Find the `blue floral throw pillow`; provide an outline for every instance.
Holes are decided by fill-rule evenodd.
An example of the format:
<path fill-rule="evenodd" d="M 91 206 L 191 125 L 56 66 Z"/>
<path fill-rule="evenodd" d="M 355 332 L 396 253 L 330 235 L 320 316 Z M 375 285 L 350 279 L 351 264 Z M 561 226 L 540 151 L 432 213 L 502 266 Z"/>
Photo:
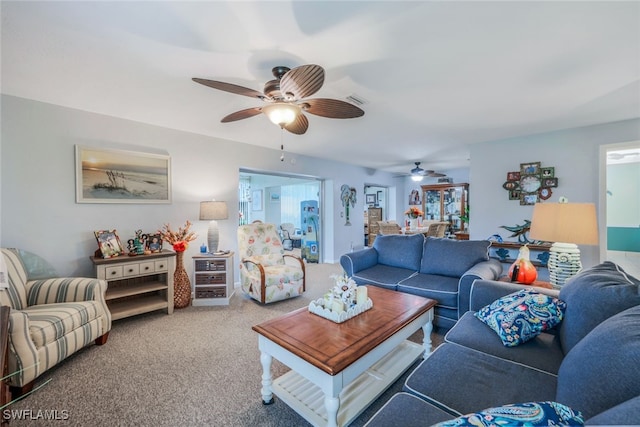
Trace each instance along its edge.
<path fill-rule="evenodd" d="M 502 407 L 491 408 L 475 413 L 465 415 L 455 419 L 435 424 L 433 427 L 482 426 L 536 426 L 540 425 L 549 426 L 553 425 L 572 426 L 577 426 L 584 425 L 583 415 L 578 411 L 575 411 L 566 406 L 556 402 L 544 401 L 546 402 L 534 402 L 506 405 Z"/>
<path fill-rule="evenodd" d="M 532 289 L 524 289 L 499 299 L 475 313 L 476 317 L 496 332 L 504 345 L 508 347 L 513 347 L 532 339 L 542 332 L 555 326 L 562 321 L 566 307 L 566 303 L 556 298 L 536 292 Z"/>

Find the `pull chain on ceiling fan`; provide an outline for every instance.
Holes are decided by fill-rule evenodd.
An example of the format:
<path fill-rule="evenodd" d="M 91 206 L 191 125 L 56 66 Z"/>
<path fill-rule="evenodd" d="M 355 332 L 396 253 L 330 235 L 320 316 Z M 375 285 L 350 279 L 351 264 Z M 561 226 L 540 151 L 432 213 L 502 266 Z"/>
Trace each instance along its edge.
<path fill-rule="evenodd" d="M 262 93 L 252 89 L 230 83 L 193 77 L 193 81 L 215 89 L 259 99 L 269 104 L 262 107 L 254 107 L 234 112 L 222 118 L 221 122 L 226 123 L 252 117 L 264 113 L 275 124 L 291 133 L 300 135 L 306 133 L 308 126 L 308 121 L 304 112 L 328 118 L 344 119 L 364 116 L 364 111 L 358 107 L 345 101 L 334 99 L 323 98 L 305 99 L 317 92 L 324 84 L 324 70 L 320 65 L 311 64 L 301 66 L 291 69 L 284 66 L 278 66 L 271 69 L 275 79 L 267 82 Z"/>

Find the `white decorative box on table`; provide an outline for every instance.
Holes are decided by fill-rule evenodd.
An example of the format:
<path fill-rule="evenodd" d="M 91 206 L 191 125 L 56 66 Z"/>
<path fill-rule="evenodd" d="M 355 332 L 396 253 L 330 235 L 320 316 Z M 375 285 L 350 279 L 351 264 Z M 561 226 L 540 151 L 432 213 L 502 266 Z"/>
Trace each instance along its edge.
<path fill-rule="evenodd" d="M 373 304 L 371 299 L 367 297 L 367 287 L 357 287 L 356 283 L 345 275 L 340 276 L 331 276 L 336 280 L 336 284 L 324 297 L 311 302 L 309 305 L 309 311 L 315 314 L 328 319 L 336 323 L 341 323 L 362 313 L 372 308 Z"/>

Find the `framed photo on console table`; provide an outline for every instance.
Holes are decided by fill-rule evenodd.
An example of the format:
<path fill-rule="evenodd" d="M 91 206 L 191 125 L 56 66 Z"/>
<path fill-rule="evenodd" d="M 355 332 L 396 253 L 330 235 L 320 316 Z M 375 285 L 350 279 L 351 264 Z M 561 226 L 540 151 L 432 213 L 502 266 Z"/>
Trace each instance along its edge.
<path fill-rule="evenodd" d="M 103 258 L 111 258 L 116 257 L 125 253 L 119 237 L 115 229 L 113 230 L 103 230 L 95 231 L 94 233 L 98 243 L 99 249 L 101 253 Z"/>
<path fill-rule="evenodd" d="M 76 145 L 75 149 L 76 163 L 76 203 L 171 203 L 170 157 L 166 155 L 132 151 L 103 149 Z"/>

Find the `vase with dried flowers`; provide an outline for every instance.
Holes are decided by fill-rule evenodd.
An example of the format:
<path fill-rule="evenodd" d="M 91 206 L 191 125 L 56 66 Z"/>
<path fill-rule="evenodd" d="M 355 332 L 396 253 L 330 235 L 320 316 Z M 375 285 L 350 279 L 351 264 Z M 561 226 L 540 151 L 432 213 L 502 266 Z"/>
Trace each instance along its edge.
<path fill-rule="evenodd" d="M 191 221 L 186 221 L 185 227 L 179 227 L 177 231 L 172 231 L 168 223 L 163 226 L 158 232 L 162 237 L 163 240 L 171 244 L 176 254 L 176 269 L 174 273 L 174 308 L 183 308 L 189 306 L 191 302 L 191 286 L 188 275 L 184 267 L 183 257 L 189 243 L 197 238 L 196 234 L 190 231 Z"/>

